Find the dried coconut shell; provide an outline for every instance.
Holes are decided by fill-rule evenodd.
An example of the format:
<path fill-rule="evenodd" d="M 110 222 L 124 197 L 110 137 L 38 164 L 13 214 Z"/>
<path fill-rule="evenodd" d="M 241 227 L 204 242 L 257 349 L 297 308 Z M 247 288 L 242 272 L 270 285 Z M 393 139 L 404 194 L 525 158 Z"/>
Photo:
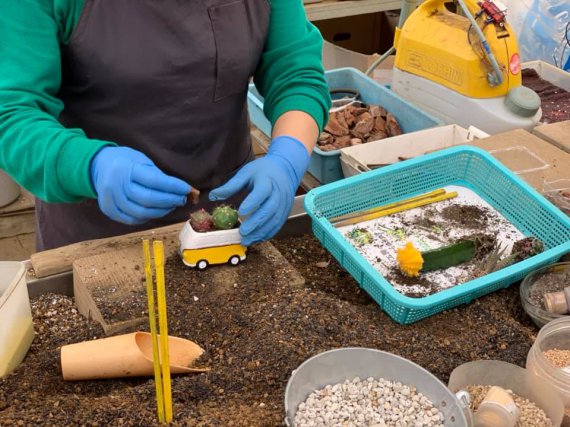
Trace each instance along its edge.
<path fill-rule="evenodd" d="M 334 141 L 334 137 L 330 134 L 326 132 L 321 132 L 318 142 L 320 146 L 321 145 L 332 144 Z"/>
<path fill-rule="evenodd" d="M 324 130 L 326 132 L 334 136 L 344 136 L 349 134 L 349 127 L 346 121 L 344 111 L 339 111 L 329 115 L 329 121 L 327 125 Z"/>
<path fill-rule="evenodd" d="M 354 137 L 362 139 L 366 139 L 368 137 L 374 126 L 374 119 L 370 113 L 364 112 L 357 117 L 355 125 L 351 132 Z"/>
<path fill-rule="evenodd" d="M 351 137 L 347 135 L 348 136 L 344 136 L 336 138 L 334 143 L 333 145 L 338 149 L 349 147 L 351 144 Z"/>
<path fill-rule="evenodd" d="M 376 118 L 377 117 L 382 117 L 382 112 L 386 113 L 385 112 L 380 106 L 375 105 L 371 105 L 369 108 L 369 111 L 372 116 Z"/>
<path fill-rule="evenodd" d="M 386 124 L 386 123 L 385 119 L 381 116 L 377 116 L 374 120 L 374 125 L 372 133 L 376 132 L 387 133 Z"/>
<path fill-rule="evenodd" d="M 370 142 L 379 140 L 384 139 L 388 137 L 387 133 L 385 131 L 375 130 L 373 128 L 373 130 L 369 136 L 368 140 L 365 142 Z"/>
<path fill-rule="evenodd" d="M 355 116 L 357 117 L 365 113 L 370 114 L 369 107 L 357 107 L 359 108 L 355 108 L 354 113 Z"/>
<path fill-rule="evenodd" d="M 335 145 L 331 144 L 327 144 L 325 145 L 319 146 L 319 149 L 326 152 L 331 151 L 337 150 L 338 149 Z"/>
<path fill-rule="evenodd" d="M 395 117 L 390 113 L 388 113 L 386 117 L 386 124 L 387 132 L 388 136 L 395 136 L 403 134 L 403 132 L 398 123 Z"/>
<path fill-rule="evenodd" d="M 355 113 L 356 107 L 352 105 L 349 105 L 343 110 L 346 122 L 350 129 L 350 127 L 354 126 L 355 120 Z"/>

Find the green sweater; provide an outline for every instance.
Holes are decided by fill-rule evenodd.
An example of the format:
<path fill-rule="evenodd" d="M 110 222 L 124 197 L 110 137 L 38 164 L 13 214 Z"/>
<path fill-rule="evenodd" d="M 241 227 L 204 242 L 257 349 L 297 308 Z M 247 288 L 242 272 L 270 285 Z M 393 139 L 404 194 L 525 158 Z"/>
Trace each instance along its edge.
<path fill-rule="evenodd" d="M 56 96 L 62 80 L 60 46 L 68 43 L 81 15 L 84 0 L 2 0 L 0 16 L 0 166 L 20 184 L 41 199 L 50 202 L 73 202 L 96 197 L 89 176 L 90 161 L 100 148 L 113 142 L 89 139 L 81 129 L 66 129 L 57 120 L 65 105 Z M 312 115 L 321 130 L 327 120 L 330 100 L 321 62 L 322 39 L 317 29 L 307 21 L 301 0 L 271 0 L 271 14 L 269 32 L 262 58 L 254 79 L 257 88 L 265 97 L 265 114 L 274 123 L 285 111 L 300 110 Z"/>

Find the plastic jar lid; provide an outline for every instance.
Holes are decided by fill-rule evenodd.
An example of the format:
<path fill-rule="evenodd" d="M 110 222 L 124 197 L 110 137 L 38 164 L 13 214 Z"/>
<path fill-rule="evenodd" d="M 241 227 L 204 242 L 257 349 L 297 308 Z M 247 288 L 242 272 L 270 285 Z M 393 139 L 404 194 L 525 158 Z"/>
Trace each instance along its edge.
<path fill-rule="evenodd" d="M 524 86 L 517 86 L 510 90 L 505 98 L 505 104 L 509 110 L 517 115 L 524 117 L 531 117 L 535 115 L 540 108 L 541 102 L 539 95 L 531 89 Z"/>

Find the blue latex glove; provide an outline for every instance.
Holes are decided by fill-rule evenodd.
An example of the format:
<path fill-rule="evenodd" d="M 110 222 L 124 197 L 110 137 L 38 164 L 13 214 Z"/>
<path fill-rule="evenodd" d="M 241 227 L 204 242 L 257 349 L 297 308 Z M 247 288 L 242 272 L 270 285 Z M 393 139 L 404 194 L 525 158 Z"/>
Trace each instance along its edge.
<path fill-rule="evenodd" d="M 270 239 L 277 233 L 286 220 L 292 207 L 296 191 L 305 172 L 308 167 L 310 158 L 308 151 L 300 141 L 292 137 L 280 136 L 273 140 L 266 155 L 247 164 L 239 170 L 237 174 L 225 184 L 210 192 L 209 197 L 213 201 L 226 199 L 244 189 L 250 189 L 250 193 L 241 204 L 238 211 L 239 216 L 245 216 L 249 215 L 240 227 L 243 245 L 248 246 L 254 243 Z"/>
<path fill-rule="evenodd" d="M 157 168 L 151 160 L 141 152 L 125 147 L 105 147 L 99 151 L 91 161 L 90 172 L 91 180 L 98 197 L 98 205 L 102 212 L 110 218 L 116 221 L 131 225 L 141 224 L 151 219 L 164 216 L 179 206 L 185 205 L 187 195 L 192 188 L 182 180 L 167 175 Z"/>

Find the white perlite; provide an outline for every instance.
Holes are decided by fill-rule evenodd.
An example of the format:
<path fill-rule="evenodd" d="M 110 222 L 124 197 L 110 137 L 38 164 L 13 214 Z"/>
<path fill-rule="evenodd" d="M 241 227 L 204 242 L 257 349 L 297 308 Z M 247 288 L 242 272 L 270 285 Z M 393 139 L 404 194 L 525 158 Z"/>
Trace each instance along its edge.
<path fill-rule="evenodd" d="M 347 380 L 343 383 L 328 385 L 324 388 L 314 392 L 298 407 L 294 421 L 294 427 L 443 427 L 443 414 L 427 398 L 417 391 L 415 387 L 399 383 L 370 377 L 363 381 L 357 377 L 352 380 Z"/>
<path fill-rule="evenodd" d="M 343 226 L 338 229 L 346 238 L 363 256 L 371 265 L 385 277 L 397 266 L 396 255 L 397 249 L 403 247 L 407 241 L 411 241 L 419 250 L 424 251 L 437 248 L 454 242 L 468 235 L 473 234 L 473 230 L 457 228 L 440 216 L 443 209 L 454 204 L 468 205 L 480 207 L 486 211 L 488 220 L 487 229 L 477 231 L 496 236 L 497 240 L 509 253 L 514 242 L 525 237 L 516 227 L 473 191 L 465 187 L 459 186 L 445 186 L 445 191 L 450 192 L 456 191 L 459 195 L 452 199 L 359 223 L 355 225 Z M 475 266 L 457 266 L 442 270 L 438 270 L 422 274 L 422 277 L 433 283 L 437 292 L 465 282 Z M 359 245 L 355 244 L 347 235 L 356 228 L 365 228 L 372 233 L 374 240 L 373 244 Z M 402 293 L 413 293 L 417 295 L 427 295 L 431 290 L 420 284 L 403 284 L 393 280 L 391 284 L 398 291 Z M 434 233 L 430 230 L 422 227 L 414 226 L 415 222 L 423 218 L 429 207 L 435 209 L 435 215 L 428 218 L 441 225 L 441 233 Z M 438 240 L 432 238 L 433 234 L 437 234 Z"/>

